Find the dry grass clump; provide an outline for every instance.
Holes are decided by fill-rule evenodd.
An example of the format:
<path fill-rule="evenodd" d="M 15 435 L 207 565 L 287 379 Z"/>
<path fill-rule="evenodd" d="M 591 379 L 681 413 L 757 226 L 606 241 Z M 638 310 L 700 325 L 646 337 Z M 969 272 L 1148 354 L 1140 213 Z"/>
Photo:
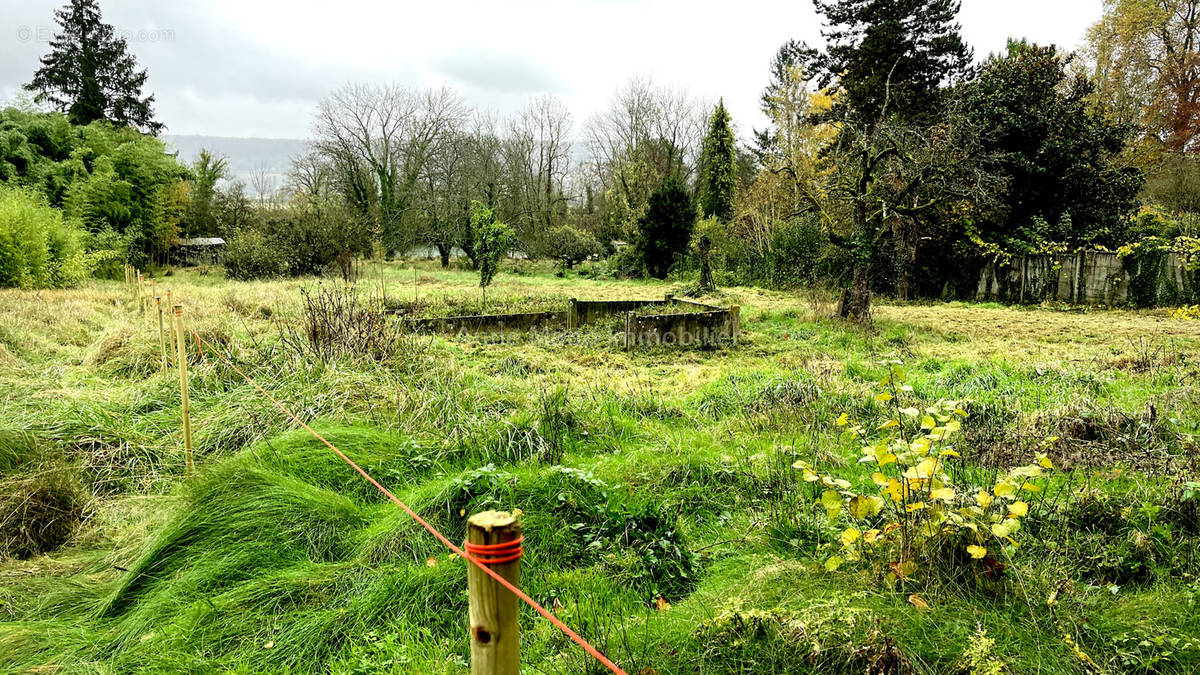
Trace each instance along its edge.
<path fill-rule="evenodd" d="M 65 464 L 48 462 L 31 471 L 0 479 L 0 558 L 26 558 L 55 550 L 69 540 L 85 517 L 90 499 L 86 489 L 73 469 Z"/>
<path fill-rule="evenodd" d="M 1194 445 L 1174 429 L 1172 422 L 1162 416 L 1154 405 L 1149 405 L 1139 413 L 1133 413 L 1111 406 L 1100 406 L 1080 401 L 1055 410 L 1043 411 L 1018 421 L 992 429 L 993 438 L 981 448 L 980 462 L 988 466 L 1006 466 L 1040 449 L 1042 441 L 1047 437 L 1054 439 L 1045 449 L 1055 466 L 1065 469 L 1083 468 L 1090 469 L 1122 468 L 1159 476 L 1173 475 L 1196 461 Z"/>
<path fill-rule="evenodd" d="M 92 366 L 102 366 L 122 356 L 127 353 L 134 338 L 134 331 L 127 325 L 119 325 L 105 333 L 95 342 L 91 345 L 83 359 L 83 365 Z"/>

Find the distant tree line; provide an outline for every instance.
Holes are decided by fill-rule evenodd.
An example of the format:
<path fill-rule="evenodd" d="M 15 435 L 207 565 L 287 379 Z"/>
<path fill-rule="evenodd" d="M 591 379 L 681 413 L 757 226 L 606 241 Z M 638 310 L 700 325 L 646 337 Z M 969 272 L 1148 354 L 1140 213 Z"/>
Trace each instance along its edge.
<path fill-rule="evenodd" d="M 564 104 L 551 96 L 535 96 L 517 113 L 503 117 L 472 108 L 454 89 L 352 84 L 326 95 L 315 112 L 312 150 L 294 159 L 286 183 L 278 189 L 265 174 L 251 182 L 257 201 L 229 179 L 226 159 L 203 151 L 190 166 L 181 165 L 152 135 L 163 127 L 153 119 L 153 97 L 141 92 L 147 77 L 100 15 L 95 0 L 73 0 L 56 15 L 61 28 L 28 88 L 53 114 L 13 106 L 0 115 L 0 178 L 61 213 L 94 258 L 160 263 L 180 238 L 218 235 L 229 240 L 225 268 L 236 279 L 339 271 L 350 278 L 357 258 L 434 250 L 442 265 L 463 264 L 492 274 L 498 249 L 558 261 L 561 274 L 581 266 L 580 274 L 698 278 L 704 290 L 726 282 L 778 287 L 823 283 L 842 289 L 841 314 L 852 319 L 869 317 L 872 295 L 951 296 L 968 294 L 982 264 L 1010 262 L 1015 256 L 1083 248 L 1112 250 L 1195 235 L 1200 202 L 1200 85 L 1199 56 L 1200 0 L 1108 0 L 1080 55 L 1021 41 L 978 62 L 960 34 L 956 0 L 813 0 L 824 27 L 822 49 L 787 41 L 770 62 L 760 103 L 769 125 L 740 135 L 725 105 L 636 78 L 614 94 L 607 106 L 578 125 Z"/>

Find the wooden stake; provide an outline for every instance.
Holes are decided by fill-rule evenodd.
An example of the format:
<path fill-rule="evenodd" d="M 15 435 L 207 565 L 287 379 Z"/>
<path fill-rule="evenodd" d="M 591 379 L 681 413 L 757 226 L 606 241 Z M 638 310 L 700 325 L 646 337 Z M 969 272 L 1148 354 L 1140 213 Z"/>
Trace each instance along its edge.
<path fill-rule="evenodd" d="M 632 311 L 629 311 L 626 317 L 625 338 L 625 347 L 627 351 L 632 351 L 634 347 L 634 334 L 636 330 L 636 313 Z"/>
<path fill-rule="evenodd" d="M 518 613 L 518 599 L 515 595 L 473 564 L 467 564 L 468 580 L 472 675 L 520 675 L 520 643 Z M 492 545 L 510 542 L 521 536 L 523 527 L 516 516 L 507 512 L 488 511 L 470 516 L 467 529 L 467 543 L 477 545 Z M 491 569 L 515 586 L 519 586 L 520 574 L 520 558 L 511 561 L 489 565 Z"/>
<path fill-rule="evenodd" d="M 191 475 L 194 467 L 190 420 L 186 343 L 184 335 L 183 310 L 182 305 L 176 304 L 174 308 L 174 320 L 177 339 L 176 344 L 176 356 L 179 370 L 181 399 L 182 403 L 181 408 L 185 450 L 185 466 L 187 475 Z"/>
<path fill-rule="evenodd" d="M 137 276 L 137 292 L 141 314 L 145 317 L 146 311 L 146 299 L 144 293 L 144 276 L 139 272 Z"/>
<path fill-rule="evenodd" d="M 173 351 L 175 348 L 176 340 L 175 323 L 172 317 L 168 316 L 169 345 Z M 172 290 L 168 287 L 166 291 L 166 303 L 167 311 L 171 312 L 174 305 L 172 303 Z"/>
<path fill-rule="evenodd" d="M 158 325 L 158 331 L 160 347 L 161 363 L 161 374 L 166 375 L 168 367 L 168 361 L 162 302 L 161 298 L 156 292 L 154 299 L 157 311 Z"/>

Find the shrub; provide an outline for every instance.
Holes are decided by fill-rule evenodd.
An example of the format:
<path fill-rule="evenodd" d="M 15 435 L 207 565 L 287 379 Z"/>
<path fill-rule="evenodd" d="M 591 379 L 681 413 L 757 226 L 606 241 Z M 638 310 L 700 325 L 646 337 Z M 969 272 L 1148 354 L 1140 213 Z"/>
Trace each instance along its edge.
<path fill-rule="evenodd" d="M 378 362 L 383 362 L 415 349 L 411 334 L 390 314 L 384 310 L 381 297 L 362 299 L 350 285 L 340 288 L 321 285 L 314 289 L 306 288 L 301 290 L 304 303 L 303 313 L 299 321 L 285 320 L 279 321 L 280 339 L 284 347 L 304 359 L 324 363 L 343 357 L 368 359 Z"/>
<path fill-rule="evenodd" d="M 547 237 L 546 250 L 549 255 L 560 262 L 562 266 L 568 269 L 572 268 L 579 263 L 600 254 L 602 246 L 591 234 L 569 226 L 561 226 L 551 231 Z"/>
<path fill-rule="evenodd" d="M 337 261 L 347 278 L 353 256 L 364 251 L 368 245 L 366 231 L 345 209 L 335 205 L 305 205 L 263 212 L 232 236 L 225 252 L 225 265 L 229 278 L 245 280 L 285 275 L 292 276 L 321 275 Z"/>
<path fill-rule="evenodd" d="M 227 245 L 224 252 L 224 263 L 228 278 L 243 280 L 250 280 L 280 276 L 286 271 L 287 263 L 284 252 L 277 241 L 258 229 L 246 229 L 237 234 Z"/>
<path fill-rule="evenodd" d="M 844 564 L 859 561 L 875 567 L 890 585 L 913 580 L 955 580 L 971 575 L 981 579 L 998 579 L 1005 569 L 1004 559 L 1016 548 L 1015 536 L 1032 507 L 1024 500 L 1043 491 L 1042 475 L 1053 463 L 1041 452 L 1034 463 L 1011 470 L 984 485 L 971 484 L 955 461 L 960 455 L 948 442 L 959 433 L 967 414 L 956 401 L 944 401 L 922 408 L 900 402 L 913 388 L 904 384 L 905 372 L 898 362 L 888 362 L 888 373 L 879 384 L 885 389 L 874 398 L 889 414 L 883 423 L 857 424 L 844 412 L 836 422 L 846 440 L 861 443 L 861 462 L 876 468 L 871 478 L 879 495 L 853 492 L 850 481 L 820 473 L 806 461 L 795 462 L 805 481 L 820 486 L 819 502 L 832 522 L 844 514 L 852 526 L 841 531 L 839 552 L 825 560 L 826 570 L 834 571 Z"/>
<path fill-rule="evenodd" d="M 76 284 L 86 275 L 87 267 L 82 251 L 83 232 L 77 227 L 64 221 L 61 212 L 47 205 L 43 198 L 31 192 L 17 189 L 0 188 L 0 287 L 39 288 L 63 287 Z"/>

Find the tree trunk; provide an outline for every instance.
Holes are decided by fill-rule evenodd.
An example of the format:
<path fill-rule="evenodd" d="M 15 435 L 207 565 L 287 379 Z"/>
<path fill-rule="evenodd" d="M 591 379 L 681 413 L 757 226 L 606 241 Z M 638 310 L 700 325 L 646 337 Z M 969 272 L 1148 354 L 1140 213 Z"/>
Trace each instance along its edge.
<path fill-rule="evenodd" d="M 438 244 L 437 247 L 439 254 L 441 266 L 443 268 L 448 268 L 450 261 L 451 247 L 443 244 Z"/>
<path fill-rule="evenodd" d="M 870 311 L 871 307 L 870 270 L 868 266 L 862 265 L 854 269 L 852 285 L 842 293 L 839 310 L 839 315 L 845 319 L 861 322 L 867 322 L 871 320 Z"/>

